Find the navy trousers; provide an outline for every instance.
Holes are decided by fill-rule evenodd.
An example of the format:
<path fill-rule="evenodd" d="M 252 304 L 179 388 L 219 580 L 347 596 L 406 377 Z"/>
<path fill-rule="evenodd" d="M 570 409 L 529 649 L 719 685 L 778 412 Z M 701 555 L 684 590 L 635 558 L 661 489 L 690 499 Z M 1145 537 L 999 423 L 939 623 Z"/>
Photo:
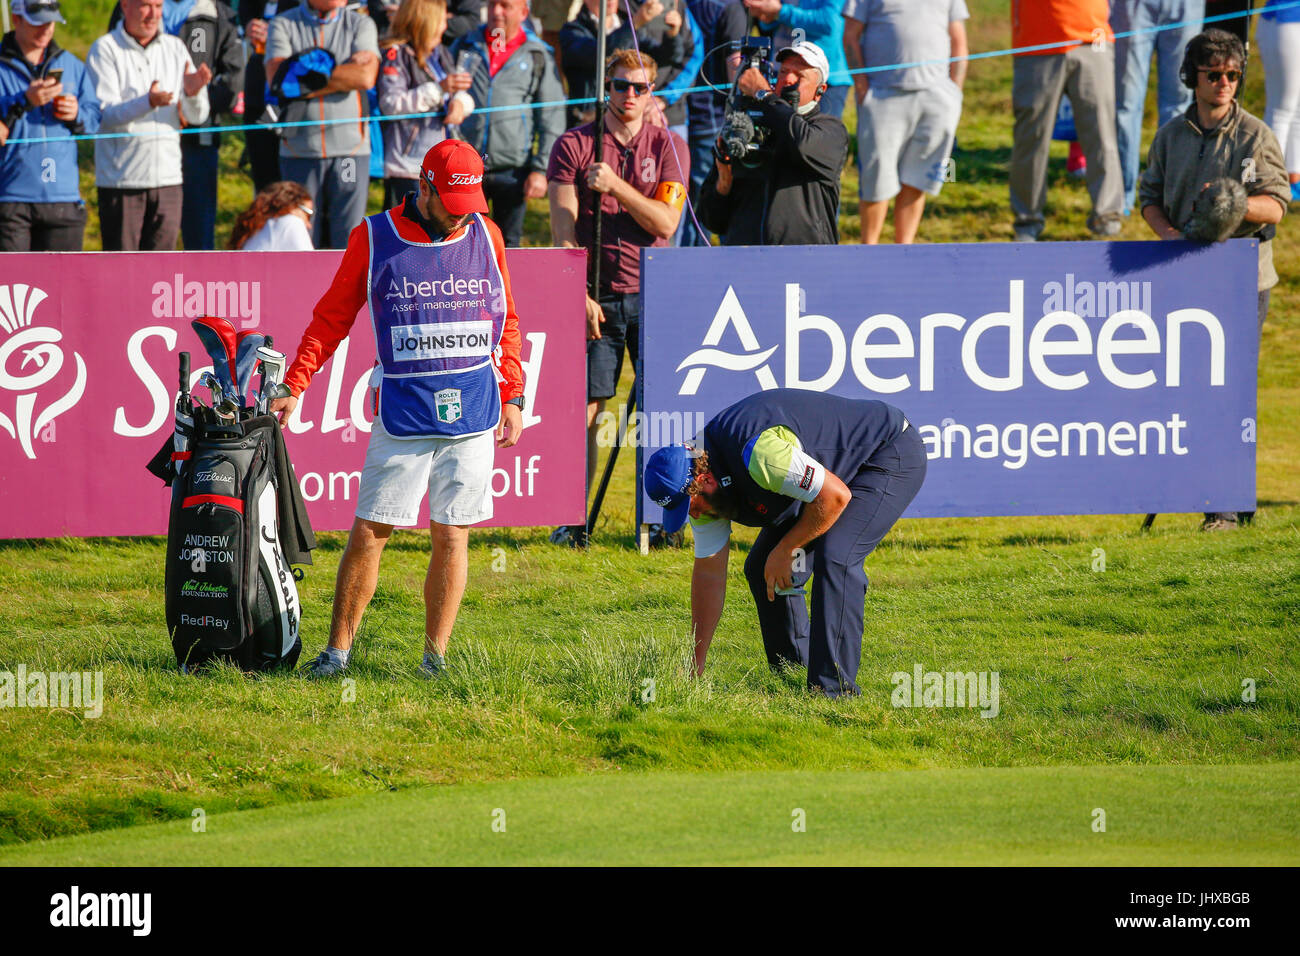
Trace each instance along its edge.
<path fill-rule="evenodd" d="M 856 677 L 860 662 L 867 578 L 863 564 L 918 493 L 927 471 L 927 455 L 915 427 L 908 427 L 895 441 L 877 450 L 854 476 L 840 476 L 852 493 L 850 503 L 828 531 L 807 546 L 807 558 L 801 571 L 796 563 L 794 583 L 804 587 L 811 576 L 811 622 L 803 595 L 779 596 L 768 602 L 763 572 L 768 557 L 796 519 L 762 529 L 745 561 L 745 573 L 757 606 L 761 633 L 770 666 L 788 663 L 807 667 L 808 687 L 831 696 L 859 693 Z"/>
<path fill-rule="evenodd" d="M 182 241 L 186 250 L 213 250 L 215 246 L 215 230 L 218 192 L 219 143 L 201 145 L 198 140 L 205 134 L 194 134 L 181 138 L 183 189 L 181 227 Z"/>

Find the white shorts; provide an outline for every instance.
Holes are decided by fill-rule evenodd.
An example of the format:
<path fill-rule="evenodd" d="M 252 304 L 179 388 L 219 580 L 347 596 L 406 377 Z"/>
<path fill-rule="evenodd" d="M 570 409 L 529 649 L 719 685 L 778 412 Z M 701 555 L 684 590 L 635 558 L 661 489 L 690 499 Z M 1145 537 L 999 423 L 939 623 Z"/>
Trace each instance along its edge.
<path fill-rule="evenodd" d="M 948 164 L 962 107 L 962 92 L 954 83 L 946 77 L 936 86 L 926 90 L 877 93 L 873 87 L 858 107 L 858 159 L 860 178 L 859 196 L 862 201 L 877 202 L 892 199 L 904 184 L 931 195 L 938 195 L 944 182 L 953 180 Z"/>
<path fill-rule="evenodd" d="M 357 517 L 382 524 L 409 526 L 418 524 L 419 504 L 428 489 L 430 522 L 451 525 L 469 525 L 490 519 L 493 515 L 491 484 L 495 447 L 494 430 L 463 438 L 397 439 L 388 434 L 377 416 L 373 424 L 358 494 Z"/>

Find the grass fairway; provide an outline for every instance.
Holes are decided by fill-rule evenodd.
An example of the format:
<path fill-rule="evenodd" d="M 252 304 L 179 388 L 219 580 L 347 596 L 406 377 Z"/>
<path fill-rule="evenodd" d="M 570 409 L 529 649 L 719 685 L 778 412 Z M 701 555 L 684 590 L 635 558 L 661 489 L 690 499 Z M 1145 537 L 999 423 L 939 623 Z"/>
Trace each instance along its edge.
<path fill-rule="evenodd" d="M 453 786 L 210 816 L 202 833 L 184 821 L 0 849 L 0 865 L 390 865 L 1020 865 L 1296 865 L 1300 860 L 1300 828 L 1293 810 L 1300 798 L 1300 767 L 1285 764 L 1224 767 L 1067 767 L 867 773 L 862 772 L 614 775 Z M 1094 811 L 1105 810 L 1105 832 L 1093 831 Z"/>

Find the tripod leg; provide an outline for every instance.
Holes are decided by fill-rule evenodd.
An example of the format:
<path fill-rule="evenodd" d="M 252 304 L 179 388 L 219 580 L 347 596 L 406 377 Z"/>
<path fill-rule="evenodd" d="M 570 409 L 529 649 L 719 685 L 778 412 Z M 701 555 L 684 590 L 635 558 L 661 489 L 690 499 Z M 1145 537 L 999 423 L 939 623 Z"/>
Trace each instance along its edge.
<path fill-rule="evenodd" d="M 624 436 L 619 435 L 609 455 L 588 516 L 586 526 L 586 538 L 589 539 L 594 530 L 617 459 Z M 632 428 L 632 416 L 635 411 L 637 390 L 635 381 L 634 381 L 628 405 L 628 429 Z"/>

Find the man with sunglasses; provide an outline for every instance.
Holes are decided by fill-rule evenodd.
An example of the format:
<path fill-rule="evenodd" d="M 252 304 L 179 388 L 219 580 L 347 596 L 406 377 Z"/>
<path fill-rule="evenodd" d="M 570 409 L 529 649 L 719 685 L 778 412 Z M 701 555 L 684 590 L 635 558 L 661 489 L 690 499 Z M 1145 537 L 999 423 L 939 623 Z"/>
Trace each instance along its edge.
<path fill-rule="evenodd" d="M 1155 136 L 1139 186 L 1139 201 L 1144 219 L 1160 239 L 1182 239 L 1202 190 L 1221 178 L 1240 179 L 1248 196 L 1245 216 L 1231 236 L 1260 238 L 1257 313 L 1260 332 L 1267 315 L 1271 288 L 1279 282 L 1273 262 L 1272 239 L 1290 201 L 1290 187 L 1279 142 L 1265 123 L 1243 109 L 1236 98 L 1248 57 L 1240 39 L 1225 30 L 1209 29 L 1193 38 L 1187 45 L 1180 73 L 1183 83 L 1193 91 L 1194 100 L 1185 113 L 1160 127 Z M 1238 514 L 1205 514 L 1203 530 L 1226 530 L 1238 526 Z"/>
<path fill-rule="evenodd" d="M 491 478 L 495 448 L 512 448 L 520 438 L 524 387 L 519 332 L 501 230 L 486 215 L 482 159 L 467 142 L 446 139 L 430 149 L 423 160 L 417 189 L 400 206 L 368 218 L 354 229 L 332 285 L 318 303 L 285 380 L 293 396 L 272 402 L 270 412 L 289 416 L 312 377 L 346 337 L 360 308 L 368 302 L 379 359 L 371 379 L 371 434 L 359 489 L 356 519 L 339 566 L 328 647 L 306 668 L 310 676 L 327 677 L 346 669 L 354 640 L 377 584 L 380 558 L 395 526 L 417 524 L 419 504 L 427 488 L 432 554 L 424 589 L 426 612 L 422 674 L 439 676 L 467 580 L 468 526 L 493 517 Z"/>
<path fill-rule="evenodd" d="M 587 408 L 588 439 L 587 478 L 590 487 L 596 467 L 597 420 L 607 401 L 617 393 L 625 344 L 635 366 L 639 336 L 641 248 L 666 246 L 677 229 L 689 181 L 686 150 L 666 129 L 646 121 L 658 67 L 649 55 L 619 49 L 607 60 L 607 107 L 598 155 L 594 121 L 567 131 L 555 143 L 547 173 L 553 245 L 587 249 L 589 270 L 595 265 L 594 230 L 596 203 L 601 202 L 602 218 L 599 289 L 595 288 L 589 271 L 586 303 L 588 401 Z M 584 527 L 559 528 L 551 540 L 573 544 L 581 543 Z"/>

